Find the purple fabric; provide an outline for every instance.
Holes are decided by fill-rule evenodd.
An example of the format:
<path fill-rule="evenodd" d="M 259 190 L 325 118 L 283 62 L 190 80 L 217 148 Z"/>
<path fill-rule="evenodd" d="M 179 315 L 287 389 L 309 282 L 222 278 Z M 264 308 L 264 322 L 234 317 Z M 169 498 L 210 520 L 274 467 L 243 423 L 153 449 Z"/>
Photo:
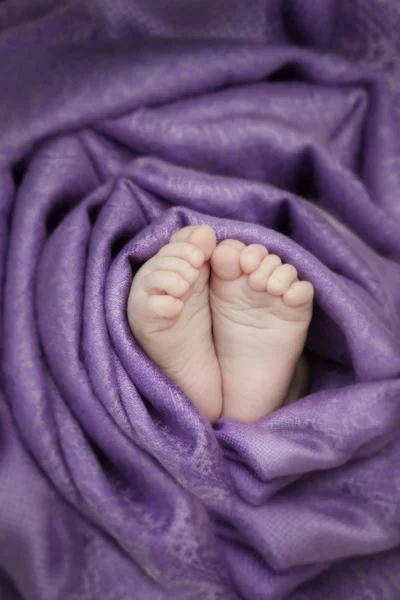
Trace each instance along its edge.
<path fill-rule="evenodd" d="M 0 235 L 1 329 L 0 470 L 0 598 L 5 600 L 236 599 L 265 600 L 400 599 L 400 262 L 400 4 L 395 0 L 95 0 L 7 0 L 0 3 Z M 182 394 L 138 348 L 128 329 L 125 307 L 133 272 L 182 226 L 201 223 L 213 225 L 219 239 L 230 237 L 263 244 L 292 263 L 316 288 L 316 308 L 307 343 L 312 370 L 312 394 L 255 425 L 220 420 L 213 429 Z"/>

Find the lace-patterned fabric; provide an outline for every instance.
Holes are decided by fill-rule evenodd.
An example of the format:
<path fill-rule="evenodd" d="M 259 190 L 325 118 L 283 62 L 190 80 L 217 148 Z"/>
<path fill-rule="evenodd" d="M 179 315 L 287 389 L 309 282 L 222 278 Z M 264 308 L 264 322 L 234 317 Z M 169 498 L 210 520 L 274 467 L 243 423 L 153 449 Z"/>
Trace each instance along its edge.
<path fill-rule="evenodd" d="M 0 279 L 1 343 L 0 400 L 0 598 L 7 600 L 113 600 L 356 599 L 397 600 L 400 596 L 400 147 L 400 4 L 394 0 L 321 1 L 295 0 L 141 0 L 7 1 L 0 3 Z M 267 245 L 313 283 L 316 293 L 315 311 L 307 342 L 312 372 L 312 393 L 254 426 L 221 419 L 212 429 L 178 388 L 143 354 L 129 331 L 126 316 L 127 296 L 134 272 L 182 226 L 203 223 L 213 225 L 219 240 L 229 237 Z"/>

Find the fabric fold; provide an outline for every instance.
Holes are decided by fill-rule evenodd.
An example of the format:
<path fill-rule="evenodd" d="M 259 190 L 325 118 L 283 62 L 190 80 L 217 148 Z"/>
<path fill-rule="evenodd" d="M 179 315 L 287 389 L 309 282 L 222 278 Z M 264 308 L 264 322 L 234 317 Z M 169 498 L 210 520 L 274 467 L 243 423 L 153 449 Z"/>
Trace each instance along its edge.
<path fill-rule="evenodd" d="M 317 3 L 272 0 L 196 2 L 126 2 L 61 2 L 57 9 L 45 0 L 0 3 L 0 292 L 0 596 L 11 600 L 236 599 L 295 600 L 374 597 L 395 600 L 400 596 L 400 308 L 399 109 L 400 71 L 396 43 L 400 8 L 391 0 Z M 181 227 L 206 223 L 214 228 L 218 241 L 229 238 L 263 245 L 293 265 L 315 288 L 315 310 L 305 347 L 311 370 L 311 393 L 254 425 L 221 419 L 212 427 L 179 388 L 145 355 L 129 330 L 125 308 L 133 276 Z"/>

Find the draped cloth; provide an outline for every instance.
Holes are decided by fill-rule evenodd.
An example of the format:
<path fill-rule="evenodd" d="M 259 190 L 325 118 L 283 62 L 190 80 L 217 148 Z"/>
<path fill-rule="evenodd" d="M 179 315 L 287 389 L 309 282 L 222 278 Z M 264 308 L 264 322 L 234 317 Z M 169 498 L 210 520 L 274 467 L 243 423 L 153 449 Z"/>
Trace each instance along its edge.
<path fill-rule="evenodd" d="M 3 0 L 0 4 L 0 294 L 1 309 L 0 440 L 0 596 L 2 600 L 236 600 L 400 599 L 400 298 L 400 4 L 395 0 L 168 0 Z M 297 267 L 300 276 L 315 285 L 315 310 L 306 345 L 311 371 L 311 393 L 254 425 L 220 419 L 212 428 L 177 387 L 144 354 L 131 335 L 126 318 L 127 297 L 134 272 L 184 225 L 211 224 L 220 240 L 230 238 L 263 245 Z"/>

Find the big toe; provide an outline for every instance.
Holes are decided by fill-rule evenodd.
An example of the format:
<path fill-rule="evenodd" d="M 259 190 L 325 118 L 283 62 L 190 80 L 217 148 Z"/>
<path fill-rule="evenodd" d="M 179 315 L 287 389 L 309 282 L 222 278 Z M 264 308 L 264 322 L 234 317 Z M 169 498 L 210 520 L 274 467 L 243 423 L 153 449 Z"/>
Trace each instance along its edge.
<path fill-rule="evenodd" d="M 241 253 L 245 247 L 245 244 L 237 240 L 228 239 L 221 242 L 214 251 L 211 258 L 211 264 L 213 272 L 221 279 L 229 281 L 238 278 L 243 272 L 240 263 L 240 257 Z"/>
<path fill-rule="evenodd" d="M 171 239 L 171 242 L 184 242 L 192 244 L 201 249 L 204 253 L 206 260 L 209 260 L 216 247 L 216 236 L 214 231 L 209 225 L 202 225 L 198 226 L 188 226 L 183 228 L 174 234 Z"/>

